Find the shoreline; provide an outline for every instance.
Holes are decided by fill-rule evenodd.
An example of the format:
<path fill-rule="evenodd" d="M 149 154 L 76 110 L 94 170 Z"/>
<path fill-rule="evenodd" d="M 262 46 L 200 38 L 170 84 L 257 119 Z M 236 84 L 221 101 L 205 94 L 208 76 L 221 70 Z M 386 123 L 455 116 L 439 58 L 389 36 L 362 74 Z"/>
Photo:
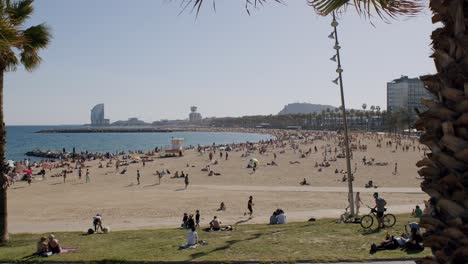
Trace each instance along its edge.
<path fill-rule="evenodd" d="M 169 127 L 165 128 L 157 127 L 82 127 L 80 128 L 47 129 L 34 132 L 37 133 L 102 133 L 160 133 L 183 132 L 221 132 L 244 133 L 248 133 L 271 134 L 267 131 L 282 131 L 284 130 L 289 131 L 286 129 L 274 129 L 252 128 L 238 128 L 206 127 Z"/>
<path fill-rule="evenodd" d="M 169 128 L 165 129 L 147 128 L 142 128 L 134 127 L 132 128 L 110 128 L 106 131 L 102 131 L 98 128 L 91 130 L 87 128 L 75 128 L 44 130 L 40 130 L 32 133 L 45 134 L 98 134 L 127 133 L 131 134 L 146 133 L 175 133 L 179 132 L 196 133 L 211 133 L 230 134 L 228 133 L 254 134 L 260 136 L 264 138 L 251 140 L 247 137 L 243 136 L 234 142 L 216 142 L 218 146 L 229 145 L 232 143 L 242 144 L 251 143 L 258 143 L 266 140 L 275 139 L 281 134 L 286 133 L 278 129 L 262 129 L 240 128 L 223 128 L 203 127 Z M 69 157 L 73 153 L 65 153 L 59 148 L 51 148 L 42 146 L 42 148 L 31 148 L 22 153 L 23 157 L 32 157 L 38 159 L 48 159 L 57 160 L 66 156 Z M 123 151 L 119 151 L 120 154 L 131 153 L 149 152 L 153 149 L 134 147 L 135 148 L 130 147 Z M 89 154 L 101 156 L 107 153 L 113 153 L 115 152 L 104 149 L 90 151 Z M 209 144 L 202 142 L 191 142 L 191 144 L 186 143 L 183 149 L 189 149 L 193 148 L 197 145 L 207 146 Z M 167 144 L 154 145 L 161 149 L 171 142 L 167 142 Z M 82 151 L 77 152 L 77 156 L 84 153 L 88 149 L 82 149 Z M 21 159 L 16 162 L 22 161 L 24 159 Z"/>

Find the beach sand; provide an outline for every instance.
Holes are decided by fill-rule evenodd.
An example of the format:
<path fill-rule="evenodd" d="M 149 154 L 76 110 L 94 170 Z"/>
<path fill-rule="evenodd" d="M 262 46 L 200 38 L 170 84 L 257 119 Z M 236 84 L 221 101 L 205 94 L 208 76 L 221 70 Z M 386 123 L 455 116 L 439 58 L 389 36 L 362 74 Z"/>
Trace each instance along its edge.
<path fill-rule="evenodd" d="M 125 175 L 116 172 L 115 168 L 98 168 L 98 160 L 85 163 L 90 167 L 91 183 L 85 183 L 85 169 L 79 182 L 77 170 L 68 175 L 65 185 L 62 177 L 55 178 L 49 177 L 62 169 L 47 170 L 47 181 L 35 180 L 30 187 L 26 182 L 17 182 L 9 189 L 9 228 L 11 233 L 65 231 L 84 231 L 91 227 L 92 217 L 97 213 L 102 214 L 104 226 L 109 226 L 114 230 L 171 227 L 180 226 L 183 213 L 195 213 L 196 208 L 201 211 L 201 225 L 206 227 L 215 214 L 224 224 L 267 223 L 274 209 L 282 208 L 290 221 L 307 221 L 310 217 L 321 218 L 325 217 L 338 218 L 347 205 L 348 183 L 340 181 L 344 174 L 335 174 L 335 169 L 346 170 L 345 159 L 338 159 L 320 172 L 314 165 L 323 161 L 322 146 L 330 144 L 334 150 L 335 140 L 317 140 L 312 143 L 300 143 L 299 148 L 305 151 L 315 146 L 319 149 L 304 158 L 290 147 L 271 149 L 261 156 L 257 152 L 249 157 L 241 157 L 242 152 L 230 151 L 228 160 L 219 157 L 219 150 L 213 155 L 219 163 L 210 167 L 221 176 L 210 176 L 201 169 L 210 163 L 208 153 L 200 154 L 195 150 L 186 150 L 184 157 L 156 158 L 151 162 L 130 164 Z M 367 151 L 354 151 L 351 168 L 357 167 L 354 184 L 355 191 L 360 191 L 364 203 L 373 206 L 372 192 L 378 191 L 388 202 L 388 212 L 395 213 L 410 212 L 418 203 L 423 209 L 423 201 L 429 198 L 419 189 L 420 181 L 415 163 L 423 157 L 423 150 L 394 151 L 395 147 L 376 148 L 376 141 L 362 138 L 360 143 L 368 145 Z M 379 162 L 389 162 L 387 166 L 364 166 L 361 159 L 365 156 Z M 253 219 L 243 215 L 247 210 L 247 202 L 250 195 L 254 197 L 254 212 Z M 176 171 L 189 173 L 190 184 L 185 191 L 184 178 L 170 178 Z M 260 161 L 256 173 L 246 167 L 252 156 Z M 160 186 L 155 171 L 168 168 L 172 174 L 163 176 Z M 277 154 L 278 167 L 265 165 L 273 160 L 273 151 Z M 372 180 L 379 188 L 363 189 L 368 180 Z M 227 211 L 216 211 L 222 201 L 226 204 Z M 137 168 L 141 174 L 141 184 L 137 186 L 136 175 Z M 300 186 L 299 182 L 305 177 L 310 186 Z M 395 161 L 398 163 L 398 174 L 393 175 Z M 363 204 L 360 213 L 368 213 L 369 209 Z M 301 164 L 289 164 L 298 160 Z"/>

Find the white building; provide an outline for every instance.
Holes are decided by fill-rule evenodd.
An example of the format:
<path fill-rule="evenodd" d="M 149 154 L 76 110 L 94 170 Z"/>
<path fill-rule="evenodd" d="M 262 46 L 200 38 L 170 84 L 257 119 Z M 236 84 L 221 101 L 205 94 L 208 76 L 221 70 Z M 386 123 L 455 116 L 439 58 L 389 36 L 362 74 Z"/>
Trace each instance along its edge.
<path fill-rule="evenodd" d="M 91 125 L 94 126 L 104 126 L 109 125 L 109 119 L 105 119 L 104 116 L 104 104 L 98 104 L 91 109 Z"/>
<path fill-rule="evenodd" d="M 427 109 L 425 106 L 421 104 L 421 99 L 424 98 L 428 99 L 433 98 L 432 94 L 424 88 L 423 82 L 418 78 L 408 78 L 407 76 L 403 76 L 400 78 L 387 83 L 387 111 L 396 111 L 399 109 L 404 109 L 408 110 L 411 114 L 414 119 L 416 116 L 415 108 L 421 112 Z"/>

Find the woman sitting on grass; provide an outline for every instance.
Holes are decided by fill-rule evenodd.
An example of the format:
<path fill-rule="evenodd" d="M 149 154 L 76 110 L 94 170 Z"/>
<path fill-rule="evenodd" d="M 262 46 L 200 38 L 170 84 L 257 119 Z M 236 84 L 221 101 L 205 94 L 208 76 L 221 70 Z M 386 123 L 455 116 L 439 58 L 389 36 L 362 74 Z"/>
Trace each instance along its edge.
<path fill-rule="evenodd" d="M 40 256 L 47 256 L 48 248 L 47 238 L 43 236 L 43 237 L 39 238 L 41 239 L 37 242 L 37 249 L 36 254 Z"/>
<path fill-rule="evenodd" d="M 213 220 L 210 223 L 210 230 L 213 231 L 220 231 L 221 227 L 221 220 L 220 222 L 218 218 L 217 220 L 217 216 L 214 216 Z"/>
<path fill-rule="evenodd" d="M 49 237 L 48 247 L 52 254 L 57 254 L 61 253 L 61 248 L 59 244 L 59 240 L 55 238 L 56 237 L 52 234 L 50 234 Z"/>

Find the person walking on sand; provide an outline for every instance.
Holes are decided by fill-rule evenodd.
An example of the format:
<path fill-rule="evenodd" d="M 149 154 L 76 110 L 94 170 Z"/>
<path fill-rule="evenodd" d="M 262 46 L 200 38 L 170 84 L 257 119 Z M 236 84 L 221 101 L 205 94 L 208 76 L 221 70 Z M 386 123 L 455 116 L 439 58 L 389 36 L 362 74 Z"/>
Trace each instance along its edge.
<path fill-rule="evenodd" d="M 397 175 L 398 173 L 398 164 L 396 161 L 395 164 L 393 175 Z"/>
<path fill-rule="evenodd" d="M 225 159 L 227 162 L 228 158 L 228 152 L 226 152 L 225 155 Z"/>
<path fill-rule="evenodd" d="M 65 185 L 66 182 L 67 172 L 65 169 L 63 172 L 63 182 Z"/>
<path fill-rule="evenodd" d="M 136 177 L 137 181 L 137 184 L 140 185 L 140 173 L 138 169 L 137 171 L 137 179 Z"/>
<path fill-rule="evenodd" d="M 82 169 L 80 164 L 80 167 L 78 169 L 78 176 L 80 181 L 81 181 L 82 175 Z"/>
<path fill-rule="evenodd" d="M 184 178 L 185 186 L 185 188 L 186 190 L 189 184 L 189 181 L 188 174 L 186 174 Z"/>
<path fill-rule="evenodd" d="M 199 226 L 200 222 L 200 212 L 198 209 L 196 210 L 195 221 L 196 227 L 199 227 L 200 225 Z"/>
<path fill-rule="evenodd" d="M 253 200 L 253 196 L 250 196 L 248 201 L 248 205 L 249 215 L 251 218 L 253 214 L 253 207 L 254 205 Z"/>
<path fill-rule="evenodd" d="M 356 216 L 359 215 L 359 210 L 362 203 L 363 205 L 363 203 L 360 197 L 360 192 L 357 192 L 356 195 L 355 199 L 354 203 L 355 201 L 356 212 Z"/>
<path fill-rule="evenodd" d="M 89 183 L 90 181 L 90 176 L 89 169 L 87 169 L 86 172 L 86 183 Z"/>
<path fill-rule="evenodd" d="M 161 172 L 160 174 L 158 170 L 157 175 L 159 180 L 158 184 L 160 185 L 161 184 L 161 180 L 163 176 L 163 175 Z"/>

